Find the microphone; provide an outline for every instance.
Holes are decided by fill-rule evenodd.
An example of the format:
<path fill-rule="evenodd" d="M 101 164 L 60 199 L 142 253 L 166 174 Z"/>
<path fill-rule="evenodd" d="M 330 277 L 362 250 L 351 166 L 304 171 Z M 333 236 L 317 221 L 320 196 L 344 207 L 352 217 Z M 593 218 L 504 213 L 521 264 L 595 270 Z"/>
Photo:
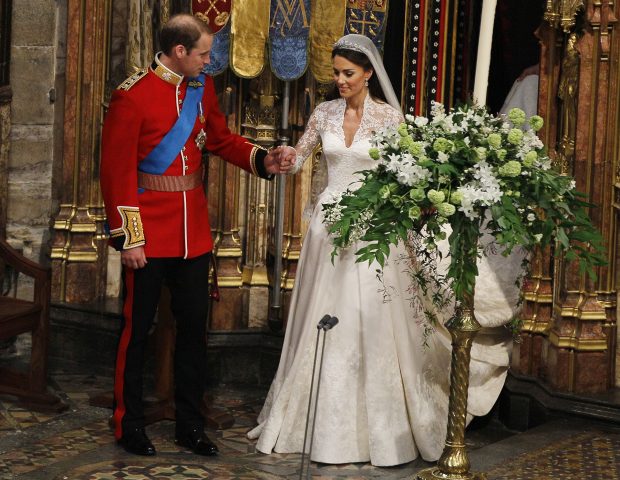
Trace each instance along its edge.
<path fill-rule="evenodd" d="M 338 324 L 339 322 L 338 318 L 334 316 L 332 316 L 326 323 L 324 330 L 328 330 L 332 328 Z"/>
<path fill-rule="evenodd" d="M 328 314 L 327 314 L 322 317 L 322 319 L 318 322 L 317 326 L 317 329 L 325 329 L 325 325 L 329 322 L 332 317 Z"/>
<path fill-rule="evenodd" d="M 329 330 L 335 326 L 339 321 L 337 317 L 326 314 L 319 322 L 317 326 L 317 329 L 322 329 L 325 331 Z"/>

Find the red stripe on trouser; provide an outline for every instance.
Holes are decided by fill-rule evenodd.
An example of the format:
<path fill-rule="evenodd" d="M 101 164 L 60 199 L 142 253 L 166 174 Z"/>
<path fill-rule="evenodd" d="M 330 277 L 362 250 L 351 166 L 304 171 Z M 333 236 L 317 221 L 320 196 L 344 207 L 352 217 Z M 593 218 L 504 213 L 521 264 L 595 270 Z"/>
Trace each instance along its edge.
<path fill-rule="evenodd" d="M 122 425 L 122 420 L 125 414 L 126 408 L 124 398 L 124 380 L 127 350 L 132 332 L 133 307 L 134 293 L 134 270 L 127 268 L 125 270 L 125 283 L 126 295 L 123 309 L 124 325 L 119 342 L 117 354 L 116 365 L 114 388 L 114 394 L 116 405 L 113 418 L 115 427 L 115 438 L 119 439 L 123 436 Z"/>

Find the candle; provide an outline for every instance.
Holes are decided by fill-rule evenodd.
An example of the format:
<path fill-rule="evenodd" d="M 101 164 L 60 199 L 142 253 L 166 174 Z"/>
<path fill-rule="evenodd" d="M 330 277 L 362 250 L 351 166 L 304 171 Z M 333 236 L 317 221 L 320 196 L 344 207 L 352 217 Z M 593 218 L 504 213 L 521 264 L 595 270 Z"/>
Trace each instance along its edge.
<path fill-rule="evenodd" d="M 485 105 L 486 101 L 489 75 L 494 22 L 497 0 L 483 0 L 478 47 L 474 86 L 473 99 L 476 104 Z"/>

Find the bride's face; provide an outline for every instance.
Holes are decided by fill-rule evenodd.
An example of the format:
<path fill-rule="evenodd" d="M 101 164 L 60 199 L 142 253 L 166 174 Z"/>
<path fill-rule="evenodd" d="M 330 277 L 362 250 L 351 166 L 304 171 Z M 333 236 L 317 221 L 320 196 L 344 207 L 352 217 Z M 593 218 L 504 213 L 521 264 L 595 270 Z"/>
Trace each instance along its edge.
<path fill-rule="evenodd" d="M 365 81 L 370 77 L 371 72 L 366 71 L 360 66 L 339 55 L 333 56 L 333 77 L 341 97 L 347 99 L 358 95 L 365 90 Z"/>

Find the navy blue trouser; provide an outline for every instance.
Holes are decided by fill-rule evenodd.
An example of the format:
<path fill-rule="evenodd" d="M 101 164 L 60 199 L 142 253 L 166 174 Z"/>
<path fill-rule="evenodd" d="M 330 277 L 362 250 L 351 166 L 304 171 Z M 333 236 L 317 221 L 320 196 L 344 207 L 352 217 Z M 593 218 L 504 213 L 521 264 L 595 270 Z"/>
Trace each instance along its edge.
<path fill-rule="evenodd" d="M 211 252 L 191 259 L 175 258 L 148 258 L 145 268 L 134 270 L 125 267 L 123 271 L 124 301 L 121 330 L 116 359 L 114 399 L 115 438 L 120 439 L 124 432 L 144 426 L 143 385 L 142 373 L 148 334 L 151 328 L 159 300 L 162 284 L 166 283 L 171 293 L 171 309 L 176 322 L 176 339 L 174 363 L 176 424 L 177 434 L 192 428 L 204 428 L 204 419 L 201 412 L 206 370 L 206 324 L 209 305 L 209 269 Z"/>

